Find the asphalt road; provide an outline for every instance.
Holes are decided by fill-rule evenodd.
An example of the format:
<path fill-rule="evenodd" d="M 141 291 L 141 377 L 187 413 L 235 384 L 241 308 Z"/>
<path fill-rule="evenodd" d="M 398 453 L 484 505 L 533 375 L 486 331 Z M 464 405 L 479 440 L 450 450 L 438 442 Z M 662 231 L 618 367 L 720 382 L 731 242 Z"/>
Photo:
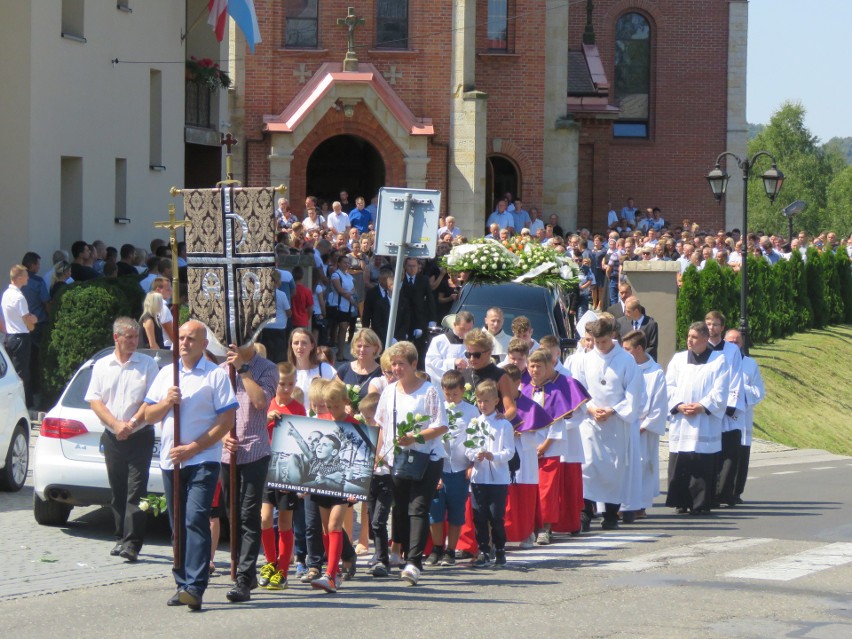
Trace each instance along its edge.
<path fill-rule="evenodd" d="M 578 538 L 558 537 L 555 545 L 511 553 L 504 569 L 474 569 L 464 565 L 426 570 L 420 585 L 412 589 L 397 579 L 377 581 L 360 572 L 335 595 L 324 595 L 297 583 L 285 592 L 257 591 L 247 604 L 230 604 L 224 599 L 229 583 L 226 576 L 214 577 L 200 614 L 163 605 L 172 592 L 168 533 L 156 526 L 139 564 L 131 565 L 108 556 L 111 519 L 105 509 L 76 509 L 67 528 L 41 528 L 32 520 L 30 487 L 15 495 L 0 494 L 0 626 L 7 637 L 166 637 L 200 635 L 207 637 L 426 637 L 621 638 L 852 638 L 852 459 L 814 451 L 794 451 L 770 447 L 756 450 L 743 506 L 721 510 L 707 517 L 676 516 L 660 505 L 644 520 L 605 534 L 593 524 L 593 532 Z M 221 549 L 217 558 L 223 569 L 228 551 Z"/>

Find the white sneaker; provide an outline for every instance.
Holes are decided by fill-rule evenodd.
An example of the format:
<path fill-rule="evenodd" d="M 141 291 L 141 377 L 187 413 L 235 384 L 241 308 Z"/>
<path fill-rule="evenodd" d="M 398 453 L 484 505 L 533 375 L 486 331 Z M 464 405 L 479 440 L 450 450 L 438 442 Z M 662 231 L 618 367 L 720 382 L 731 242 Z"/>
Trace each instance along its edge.
<path fill-rule="evenodd" d="M 411 564 L 407 564 L 400 574 L 400 577 L 410 585 L 412 586 L 417 585 L 421 571 L 415 566 Z"/>
<path fill-rule="evenodd" d="M 520 541 L 519 547 L 521 550 L 525 550 L 533 548 L 535 544 L 536 540 L 536 536 L 534 532 L 530 534 L 530 536 L 521 542 Z"/>
<path fill-rule="evenodd" d="M 536 539 L 536 545 L 549 545 L 551 542 L 549 531 L 543 530 L 538 535 Z"/>

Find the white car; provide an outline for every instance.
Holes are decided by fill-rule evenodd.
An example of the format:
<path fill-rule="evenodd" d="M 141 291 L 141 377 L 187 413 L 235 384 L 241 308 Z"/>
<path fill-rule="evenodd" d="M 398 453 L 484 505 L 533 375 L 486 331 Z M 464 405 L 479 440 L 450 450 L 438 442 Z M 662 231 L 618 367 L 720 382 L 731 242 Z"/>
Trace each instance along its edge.
<path fill-rule="evenodd" d="M 33 462 L 33 511 L 36 522 L 42 525 L 59 526 L 66 524 L 73 506 L 109 505 L 112 494 L 108 480 L 101 443 L 103 426 L 84 398 L 89 385 L 93 364 L 99 359 L 113 352 L 115 348 L 108 348 L 99 352 L 81 366 L 67 385 L 57 403 L 45 416 L 36 443 Z M 156 437 L 147 492 L 163 494 L 163 486 L 159 463 L 160 428 L 156 424 Z M 140 352 L 154 357 L 160 368 L 172 362 L 172 351 L 152 351 L 140 349 Z"/>
<path fill-rule="evenodd" d="M 0 343 L 0 490 L 9 491 L 19 491 L 26 481 L 29 461 L 29 442 L 31 426 L 25 400 L 23 385 L 14 368 L 8 355 Z"/>

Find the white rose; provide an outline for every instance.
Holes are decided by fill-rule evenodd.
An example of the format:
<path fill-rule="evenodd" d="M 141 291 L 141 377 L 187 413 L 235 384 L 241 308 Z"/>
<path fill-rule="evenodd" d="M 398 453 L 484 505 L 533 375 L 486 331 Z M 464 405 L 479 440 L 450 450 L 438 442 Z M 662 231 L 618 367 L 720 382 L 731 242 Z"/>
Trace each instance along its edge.
<path fill-rule="evenodd" d="M 139 504 L 139 509 L 144 512 L 145 511 L 149 510 L 150 506 L 149 502 L 145 501 L 144 501 Z"/>
<path fill-rule="evenodd" d="M 352 385 L 352 390 L 356 393 L 360 393 L 361 388 L 360 385 L 354 385 L 353 387 Z"/>
<path fill-rule="evenodd" d="M 454 409 L 456 408 L 456 404 L 453 402 L 449 402 L 446 407 L 449 409 Z"/>

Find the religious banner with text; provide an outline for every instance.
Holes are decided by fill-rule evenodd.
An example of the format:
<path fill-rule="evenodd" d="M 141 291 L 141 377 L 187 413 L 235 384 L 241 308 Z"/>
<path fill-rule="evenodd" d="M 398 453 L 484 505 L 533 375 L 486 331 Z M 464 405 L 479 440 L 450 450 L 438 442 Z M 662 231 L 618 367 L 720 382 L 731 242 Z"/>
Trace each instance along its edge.
<path fill-rule="evenodd" d="M 267 477 L 267 484 L 269 488 L 342 498 L 352 497 L 362 501 L 367 499 L 374 466 L 379 429 L 362 424 L 318 419 L 300 416 L 283 415 L 273 429 L 271 446 L 272 456 Z"/>
<path fill-rule="evenodd" d="M 253 340 L 266 322 L 275 318 L 275 289 L 272 274 L 276 267 L 274 248 L 275 244 L 274 189 L 224 186 L 220 188 L 183 190 L 185 219 L 191 223 L 186 229 L 188 296 L 191 317 L 205 324 L 223 347 L 233 344 L 241 346 Z"/>

